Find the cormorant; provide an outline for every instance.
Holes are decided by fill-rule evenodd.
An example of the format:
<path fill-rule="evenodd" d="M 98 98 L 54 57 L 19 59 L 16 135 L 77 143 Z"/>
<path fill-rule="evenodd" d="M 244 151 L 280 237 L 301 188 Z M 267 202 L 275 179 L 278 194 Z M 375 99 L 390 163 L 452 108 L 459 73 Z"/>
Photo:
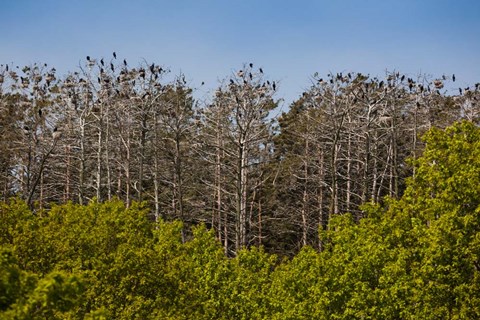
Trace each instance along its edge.
<path fill-rule="evenodd" d="M 259 72 L 263 74 L 263 72 L 262 68 L 259 68 Z"/>
<path fill-rule="evenodd" d="M 113 56 L 115 60 L 117 58 L 116 53 L 117 52 L 113 52 Z"/>
<path fill-rule="evenodd" d="M 455 78 L 456 80 L 455 75 L 456 74 L 453 74 L 452 77 L 452 81 L 455 82 Z"/>

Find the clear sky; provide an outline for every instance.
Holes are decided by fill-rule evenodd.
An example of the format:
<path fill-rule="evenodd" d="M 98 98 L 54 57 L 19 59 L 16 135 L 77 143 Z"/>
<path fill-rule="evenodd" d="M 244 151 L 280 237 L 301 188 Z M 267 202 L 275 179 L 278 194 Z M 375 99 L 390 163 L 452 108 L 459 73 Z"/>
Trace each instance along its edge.
<path fill-rule="evenodd" d="M 86 55 L 110 58 L 113 51 L 134 65 L 145 59 L 170 68 L 174 74 L 184 72 L 191 85 L 197 88 L 203 80 L 206 84 L 196 92 L 206 95 L 218 85 L 218 80 L 227 77 L 244 63 L 252 63 L 263 68 L 268 78 L 281 83 L 277 98 L 284 98 L 287 105 L 309 87 L 311 75 L 318 73 L 354 71 L 382 77 L 385 70 L 396 70 L 412 76 L 422 73 L 438 76 L 455 73 L 459 85 L 469 85 L 480 81 L 480 0 L 319 0 L 315 1 L 257 0 L 130 0 L 0 0 L 0 63 L 23 65 L 35 62 L 47 63 L 56 67 L 60 72 L 74 71 Z"/>

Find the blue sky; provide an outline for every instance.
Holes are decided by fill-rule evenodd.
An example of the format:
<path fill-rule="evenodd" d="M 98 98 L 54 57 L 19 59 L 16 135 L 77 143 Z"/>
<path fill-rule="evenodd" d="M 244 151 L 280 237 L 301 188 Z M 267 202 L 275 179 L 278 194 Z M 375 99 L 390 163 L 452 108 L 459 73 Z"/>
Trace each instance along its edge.
<path fill-rule="evenodd" d="M 397 70 L 413 77 L 421 72 L 435 76 L 456 73 L 458 85 L 466 86 L 480 81 L 480 1 L 476 0 L 329 0 L 308 1 L 224 0 L 155 1 L 151 0 L 83 0 L 2 0 L 0 4 L 0 63 L 23 65 L 35 62 L 45 62 L 56 67 L 61 72 L 74 71 L 86 55 L 110 58 L 113 50 L 134 65 L 146 60 L 169 67 L 174 74 L 184 72 L 191 85 L 197 87 L 204 80 L 206 84 L 197 91 L 198 98 L 205 96 L 218 85 L 219 80 L 227 77 L 244 63 L 252 63 L 262 67 L 269 78 L 281 83 L 277 98 L 285 98 L 285 106 L 300 95 L 310 84 L 310 77 L 316 72 L 320 73 L 352 71 L 382 76 L 385 70 Z"/>

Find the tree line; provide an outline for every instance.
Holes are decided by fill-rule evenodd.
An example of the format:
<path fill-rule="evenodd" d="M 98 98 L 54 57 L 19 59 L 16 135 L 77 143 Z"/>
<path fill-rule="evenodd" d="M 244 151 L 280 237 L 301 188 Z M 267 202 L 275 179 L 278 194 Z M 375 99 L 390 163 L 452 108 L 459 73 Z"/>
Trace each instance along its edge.
<path fill-rule="evenodd" d="M 465 120 L 443 130 L 432 127 L 424 137 L 424 153 L 412 162 L 415 174 L 406 180 L 403 195 L 397 199 L 390 197 L 382 204 L 370 202 L 361 207 L 362 217 L 358 223 L 356 214 L 333 214 L 325 230 L 320 225 L 318 235 L 322 242 L 322 250 L 306 245 L 291 259 L 268 253 L 261 247 L 240 248 L 235 257 L 227 257 L 214 227 L 208 231 L 204 224 L 193 227 L 192 233 L 185 240 L 181 221 L 152 221 L 148 202 L 128 204 L 119 199 L 98 203 L 95 199 L 84 205 L 71 202 L 33 211 L 24 200 L 13 198 L 6 203 L 0 203 L 0 319 L 359 319 L 475 319 L 480 317 L 480 173 L 480 127 Z"/>
<path fill-rule="evenodd" d="M 148 206 L 151 220 L 179 220 L 183 222 L 182 237 L 185 242 L 190 236 L 190 226 L 203 223 L 213 230 L 227 255 L 236 255 L 242 247 L 263 246 L 270 252 L 292 255 L 305 245 L 323 249 L 319 230 L 328 230 L 330 220 L 338 214 L 351 213 L 357 223 L 366 214 L 359 206 L 370 201 L 379 202 L 386 196 L 397 199 L 405 191 L 405 179 L 416 172 L 406 159 L 417 159 L 425 146 L 419 137 L 433 127 L 444 128 L 458 120 L 466 119 L 479 124 L 479 85 L 447 91 L 456 84 L 454 75 L 436 78 L 420 75 L 412 78 L 397 72 L 388 72 L 383 79 L 354 72 L 312 76 L 310 86 L 280 117 L 271 116 L 279 102 L 275 97 L 279 85 L 254 64 L 245 64 L 222 81 L 207 102 L 194 100 L 194 91 L 183 74 L 171 77 L 167 68 L 158 64 L 144 62 L 134 67 L 114 54 L 111 58 L 86 58 L 75 71 L 62 76 L 45 64 L 35 64 L 21 68 L 5 65 L 0 66 L 0 175 L 1 197 L 5 201 L 13 196 L 20 196 L 34 212 L 68 201 L 82 205 L 95 201 L 122 200 L 128 208 L 134 201 L 143 202 Z"/>

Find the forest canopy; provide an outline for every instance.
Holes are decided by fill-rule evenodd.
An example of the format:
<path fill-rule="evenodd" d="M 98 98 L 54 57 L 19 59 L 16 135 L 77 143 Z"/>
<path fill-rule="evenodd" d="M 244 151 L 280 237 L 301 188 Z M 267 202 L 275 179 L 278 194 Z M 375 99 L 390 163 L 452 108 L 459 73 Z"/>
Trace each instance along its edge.
<path fill-rule="evenodd" d="M 356 223 L 367 214 L 360 206 L 368 202 L 383 202 L 385 197 L 399 199 L 405 190 L 407 177 L 417 174 L 407 159 L 417 160 L 422 153 L 425 144 L 418 138 L 431 128 L 445 128 L 456 121 L 467 120 L 478 126 L 480 84 L 457 88 L 459 80 L 453 75 L 435 77 L 387 72 L 383 78 L 351 72 L 311 76 L 312 84 L 282 115 L 276 116 L 280 84 L 254 63 L 246 63 L 219 82 L 217 89 L 204 102 L 194 98 L 197 88 L 191 87 L 183 74 L 172 76 L 166 66 L 145 62 L 135 65 L 114 54 L 107 57 L 86 57 L 75 71 L 60 76 L 54 67 L 43 64 L 34 64 L 20 68 L 10 64 L 0 66 L 0 197 L 4 202 L 14 196 L 23 199 L 32 212 L 37 213 L 56 204 L 74 203 L 82 205 L 119 199 L 129 208 L 136 201 L 148 208 L 149 221 L 182 221 L 182 241 L 191 238 L 191 227 L 204 222 L 222 244 L 226 256 L 236 256 L 244 247 L 263 246 L 268 253 L 293 256 L 306 244 L 322 251 L 321 232 L 328 230 L 331 219 L 338 215 L 351 214 Z"/>
<path fill-rule="evenodd" d="M 99 203 L 95 197 L 87 203 L 50 204 L 47 208 L 31 210 L 25 200 L 13 198 L 0 204 L 0 319 L 134 319 L 343 319 L 349 318 L 402 319 L 472 319 L 480 317 L 480 237 L 480 127 L 469 121 L 462 121 L 443 129 L 431 128 L 424 137 L 425 148 L 422 155 L 412 161 L 414 175 L 407 179 L 404 194 L 397 199 L 389 197 L 381 204 L 370 202 L 361 206 L 362 217 L 358 222 L 355 214 L 338 214 L 333 216 L 325 229 L 319 226 L 319 237 L 323 250 L 306 245 L 294 257 L 287 259 L 268 253 L 261 247 L 241 248 L 232 259 L 227 257 L 216 230 L 203 224 L 193 227 L 187 240 L 182 239 L 184 227 L 180 221 L 151 220 L 149 204 L 133 201 L 128 205 L 119 199 Z"/>

